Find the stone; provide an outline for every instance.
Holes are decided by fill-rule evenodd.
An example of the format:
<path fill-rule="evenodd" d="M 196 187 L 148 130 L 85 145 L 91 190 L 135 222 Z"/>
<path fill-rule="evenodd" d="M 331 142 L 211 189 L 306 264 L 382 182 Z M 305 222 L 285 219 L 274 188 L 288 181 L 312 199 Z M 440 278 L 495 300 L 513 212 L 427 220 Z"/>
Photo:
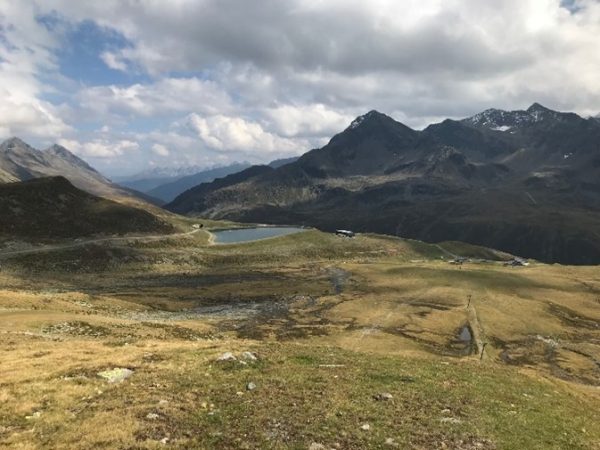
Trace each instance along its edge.
<path fill-rule="evenodd" d="M 360 429 L 364 431 L 369 431 L 371 427 L 370 426 L 369 424 L 365 424 L 361 425 Z"/>
<path fill-rule="evenodd" d="M 386 438 L 384 445 L 388 446 L 389 447 L 399 447 L 399 445 L 396 441 L 395 443 L 395 439 L 391 438 Z"/>
<path fill-rule="evenodd" d="M 246 385 L 246 389 L 249 391 L 252 391 L 256 389 L 257 387 L 255 383 L 251 382 L 250 382 Z"/>
<path fill-rule="evenodd" d="M 155 420 L 159 418 L 160 416 L 158 414 L 154 413 L 148 413 L 146 416 L 147 419 L 151 420 Z"/>
<path fill-rule="evenodd" d="M 444 423 L 459 424 L 463 422 L 459 419 L 451 417 L 445 417 L 439 420 L 441 421 L 439 422 Z"/>
<path fill-rule="evenodd" d="M 126 368 L 113 368 L 113 369 L 97 373 L 98 376 L 104 379 L 110 383 L 117 383 L 122 382 L 133 374 L 133 370 Z"/>
<path fill-rule="evenodd" d="M 246 351 L 241 354 L 241 358 L 247 361 L 257 361 L 258 359 L 258 357 L 254 353 L 247 351 Z"/>
<path fill-rule="evenodd" d="M 230 352 L 225 352 L 216 359 L 216 361 L 220 362 L 225 361 L 234 361 L 238 359 Z"/>
<path fill-rule="evenodd" d="M 310 450 L 326 450 L 326 447 L 322 444 L 313 442 L 313 443 L 310 444 L 309 449 Z"/>
<path fill-rule="evenodd" d="M 386 401 L 391 400 L 393 399 L 393 395 L 391 393 L 385 392 L 383 393 L 381 393 L 374 395 L 374 399 L 378 401 Z"/>

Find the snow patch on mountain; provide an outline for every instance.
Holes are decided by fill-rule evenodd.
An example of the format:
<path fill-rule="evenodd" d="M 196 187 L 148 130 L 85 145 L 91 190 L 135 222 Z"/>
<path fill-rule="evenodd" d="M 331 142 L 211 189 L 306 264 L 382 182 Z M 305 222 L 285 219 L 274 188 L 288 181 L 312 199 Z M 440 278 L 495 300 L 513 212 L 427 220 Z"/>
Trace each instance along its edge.
<path fill-rule="evenodd" d="M 551 110 L 535 102 L 531 107 L 525 110 L 506 111 L 497 109 L 489 109 L 473 116 L 463 120 L 463 122 L 479 127 L 485 127 L 497 131 L 506 131 L 542 121 L 551 118 L 555 119 L 560 117 L 560 113 Z"/>

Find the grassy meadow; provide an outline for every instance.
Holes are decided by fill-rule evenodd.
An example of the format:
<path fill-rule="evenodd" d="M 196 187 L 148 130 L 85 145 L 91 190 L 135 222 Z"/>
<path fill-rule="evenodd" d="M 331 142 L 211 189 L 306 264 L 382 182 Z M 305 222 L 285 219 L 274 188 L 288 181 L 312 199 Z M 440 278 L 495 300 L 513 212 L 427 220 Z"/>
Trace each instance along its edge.
<path fill-rule="evenodd" d="M 368 234 L 349 239 L 314 230 L 245 244 L 213 245 L 207 229 L 229 227 L 233 224 L 178 218 L 171 219 L 183 234 L 202 221 L 204 229 L 163 239 L 106 241 L 79 247 L 0 257 L 0 448 L 21 449 L 53 448 L 344 449 L 384 448 L 429 449 L 600 449 L 600 268 L 533 264 L 527 267 L 505 267 L 502 262 L 508 255 L 454 242 L 437 245 Z M 111 384 L 97 374 L 113 368 L 131 369 L 131 377 Z M 480 258 L 462 265 L 448 264 L 452 254 Z M 236 359 L 217 361 L 227 351 Z"/>

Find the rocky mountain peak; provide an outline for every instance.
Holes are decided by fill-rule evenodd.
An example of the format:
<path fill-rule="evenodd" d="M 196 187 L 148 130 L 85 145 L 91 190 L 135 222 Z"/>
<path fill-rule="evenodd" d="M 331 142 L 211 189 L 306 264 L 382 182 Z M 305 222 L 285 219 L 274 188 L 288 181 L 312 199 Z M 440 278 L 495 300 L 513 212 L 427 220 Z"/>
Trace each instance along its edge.
<path fill-rule="evenodd" d="M 97 171 L 93 168 L 90 165 L 63 146 L 54 143 L 51 147 L 47 148 L 44 152 L 45 157 L 51 159 L 57 158 L 68 163 L 92 172 L 97 173 Z"/>
<path fill-rule="evenodd" d="M 35 150 L 21 139 L 17 137 L 11 137 L 0 144 L 0 150 L 5 152 L 16 149 Z"/>
<path fill-rule="evenodd" d="M 547 108 L 539 103 L 535 102 L 527 109 L 527 112 L 531 113 L 538 112 L 555 112 L 548 108 Z"/>
<path fill-rule="evenodd" d="M 372 110 L 367 113 L 358 117 L 352 121 L 348 129 L 356 129 L 363 125 L 367 124 L 371 122 L 388 119 L 389 120 L 393 120 L 388 116 L 375 110 Z"/>

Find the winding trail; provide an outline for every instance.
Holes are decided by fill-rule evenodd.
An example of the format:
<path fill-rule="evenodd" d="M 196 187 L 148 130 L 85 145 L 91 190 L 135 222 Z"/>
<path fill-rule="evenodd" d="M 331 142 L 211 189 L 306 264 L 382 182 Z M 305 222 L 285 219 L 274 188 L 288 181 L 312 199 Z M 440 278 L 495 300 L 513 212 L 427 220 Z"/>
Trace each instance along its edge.
<path fill-rule="evenodd" d="M 199 229 L 195 229 L 188 232 L 169 234 L 134 236 L 111 237 L 84 239 L 79 241 L 62 244 L 52 244 L 20 250 L 0 252 L 0 259 L 8 258 L 14 256 L 49 252 L 81 247 L 92 244 L 111 242 L 125 242 L 129 241 L 134 242 L 139 242 L 163 240 L 188 236 L 204 230 Z"/>

